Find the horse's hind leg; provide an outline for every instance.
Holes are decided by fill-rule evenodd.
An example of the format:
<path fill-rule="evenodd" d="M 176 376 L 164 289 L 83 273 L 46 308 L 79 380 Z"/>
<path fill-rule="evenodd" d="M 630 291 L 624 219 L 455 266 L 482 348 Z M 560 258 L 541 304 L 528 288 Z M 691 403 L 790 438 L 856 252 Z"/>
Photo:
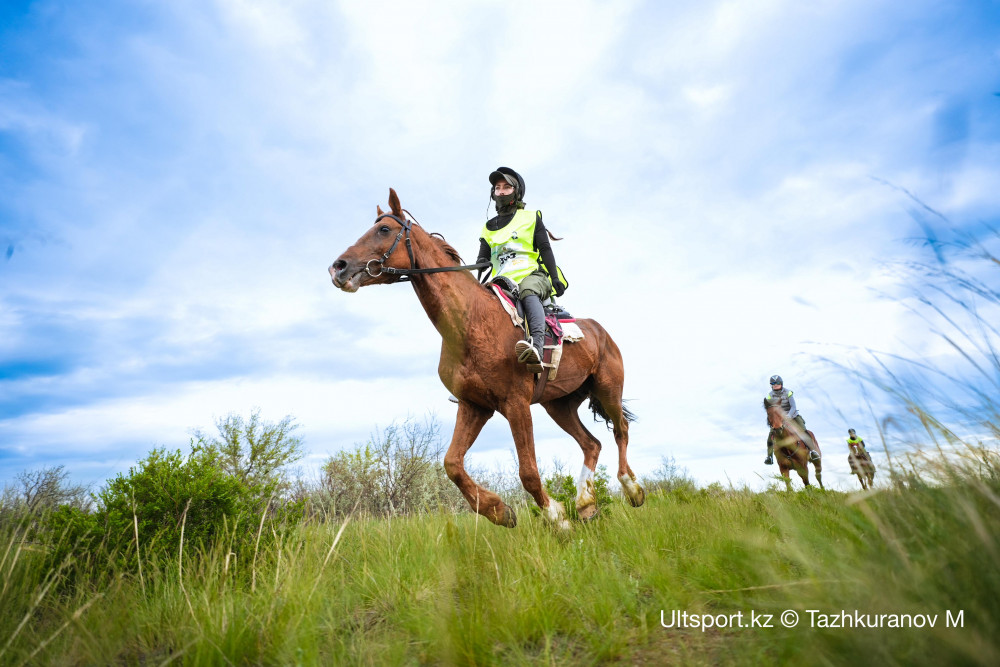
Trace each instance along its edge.
<path fill-rule="evenodd" d="M 628 422 L 622 402 L 622 395 L 624 376 L 624 369 L 619 350 L 609 336 L 606 347 L 610 353 L 605 355 L 600 366 L 593 376 L 594 382 L 592 397 L 596 399 L 612 424 L 619 455 L 617 477 L 632 507 L 639 507 L 644 503 L 645 493 L 627 462 L 628 432 Z"/>
<path fill-rule="evenodd" d="M 543 404 L 546 411 L 559 426 L 576 440 L 583 451 L 584 457 L 583 468 L 577 482 L 576 510 L 581 520 L 587 521 L 595 517 L 598 512 L 594 475 L 601 447 L 600 442 L 588 431 L 579 418 L 578 409 L 584 397 L 577 394 L 570 394 Z"/>
<path fill-rule="evenodd" d="M 516 517 L 512 509 L 503 502 L 499 496 L 476 483 L 468 474 L 464 467 L 464 457 L 488 419 L 492 416 L 493 411 L 460 400 L 456 424 L 451 443 L 444 459 L 444 465 L 447 475 L 457 486 L 469 503 L 472 509 L 496 524 L 513 528 L 516 524 Z"/>

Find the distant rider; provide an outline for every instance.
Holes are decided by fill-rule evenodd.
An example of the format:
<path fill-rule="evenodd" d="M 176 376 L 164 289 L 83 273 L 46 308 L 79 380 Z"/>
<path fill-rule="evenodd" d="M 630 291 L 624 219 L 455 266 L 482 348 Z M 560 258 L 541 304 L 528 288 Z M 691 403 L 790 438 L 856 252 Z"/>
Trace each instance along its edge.
<path fill-rule="evenodd" d="M 491 262 L 493 280 L 499 277 L 507 278 L 517 286 L 517 297 L 522 303 L 530 339 L 518 341 L 513 348 L 519 361 L 531 365 L 541 364 L 544 340 L 545 318 L 542 301 L 552 295 L 561 296 L 569 285 L 556 264 L 550 242 L 550 235 L 543 224 L 541 211 L 527 210 L 524 203 L 525 180 L 511 168 L 499 167 L 489 175 L 491 194 L 498 215 L 487 221 L 481 233 L 480 246 L 477 262 Z"/>
<path fill-rule="evenodd" d="M 787 417 L 796 423 L 802 434 L 802 441 L 809 452 L 810 461 L 820 461 L 820 455 L 813 445 L 806 429 L 805 420 L 798 412 L 792 390 L 784 389 L 782 378 L 778 375 L 773 375 L 770 379 L 771 390 L 765 397 L 765 407 L 780 404 Z M 767 443 L 767 457 L 764 463 L 768 465 L 773 465 L 773 442 L 769 436 Z"/>
<path fill-rule="evenodd" d="M 864 441 L 856 436 L 856 432 L 853 428 L 848 430 L 849 437 L 847 441 L 851 454 L 863 459 L 871 460 L 866 448 Z"/>

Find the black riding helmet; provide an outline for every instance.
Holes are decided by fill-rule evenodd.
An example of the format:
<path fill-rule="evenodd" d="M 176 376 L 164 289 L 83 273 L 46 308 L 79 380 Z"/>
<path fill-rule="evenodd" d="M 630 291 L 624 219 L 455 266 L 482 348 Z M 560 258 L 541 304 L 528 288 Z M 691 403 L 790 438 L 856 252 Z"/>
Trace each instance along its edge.
<path fill-rule="evenodd" d="M 783 383 L 782 379 L 780 375 L 772 375 L 770 378 L 769 383 L 772 385 L 776 385 L 780 384 L 783 385 Z"/>
<path fill-rule="evenodd" d="M 515 187 L 515 201 L 522 201 L 525 194 L 525 181 L 517 172 L 510 168 L 501 166 L 489 174 L 489 181 L 491 185 L 491 199 L 494 199 L 493 188 L 499 180 L 504 180 Z"/>

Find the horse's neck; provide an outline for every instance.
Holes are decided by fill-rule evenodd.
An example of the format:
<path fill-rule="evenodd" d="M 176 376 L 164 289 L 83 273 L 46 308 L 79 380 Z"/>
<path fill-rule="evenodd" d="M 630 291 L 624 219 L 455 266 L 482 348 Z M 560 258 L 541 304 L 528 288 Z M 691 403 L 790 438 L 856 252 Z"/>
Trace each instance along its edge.
<path fill-rule="evenodd" d="M 450 340 L 461 336 L 466 329 L 465 325 L 470 313 L 475 310 L 472 305 L 477 301 L 488 299 L 488 295 L 471 274 L 465 271 L 456 271 L 427 274 L 419 274 L 412 276 L 412 284 L 420 302 L 429 318 L 444 339 Z M 421 269 L 456 265 L 455 263 L 433 239 L 426 234 L 414 235 L 414 255 Z"/>

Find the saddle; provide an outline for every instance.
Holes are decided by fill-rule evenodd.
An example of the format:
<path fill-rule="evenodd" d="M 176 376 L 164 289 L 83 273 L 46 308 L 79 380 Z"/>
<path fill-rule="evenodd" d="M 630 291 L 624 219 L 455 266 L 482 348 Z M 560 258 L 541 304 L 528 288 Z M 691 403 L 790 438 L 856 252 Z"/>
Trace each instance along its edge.
<path fill-rule="evenodd" d="M 528 370 L 538 376 L 533 402 L 537 402 L 547 380 L 556 379 L 561 358 L 563 342 L 575 342 L 583 339 L 585 334 L 568 311 L 548 298 L 543 301 L 546 325 L 545 338 L 542 353 L 542 363 L 538 365 L 529 365 Z M 489 287 L 497 297 L 501 305 L 511 318 L 513 324 L 526 331 L 522 304 L 518 298 L 516 283 L 501 277 L 489 283 Z"/>

